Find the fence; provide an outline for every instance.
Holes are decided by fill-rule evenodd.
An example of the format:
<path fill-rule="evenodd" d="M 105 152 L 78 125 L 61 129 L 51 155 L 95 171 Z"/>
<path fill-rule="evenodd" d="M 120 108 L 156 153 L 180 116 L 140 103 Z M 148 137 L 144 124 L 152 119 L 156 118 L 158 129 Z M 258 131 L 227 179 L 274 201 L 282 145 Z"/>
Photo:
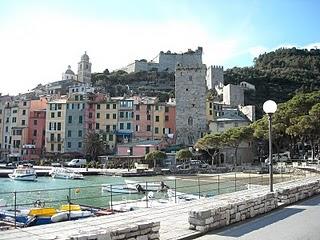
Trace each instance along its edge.
<path fill-rule="evenodd" d="M 26 226 L 18 221 L 18 217 L 22 209 L 29 209 L 37 207 L 43 208 L 48 207 L 58 208 L 63 204 L 78 204 L 84 209 L 92 211 L 99 214 L 99 210 L 122 211 L 126 211 L 143 207 L 155 207 L 162 204 L 171 204 L 198 199 L 205 197 L 247 189 L 249 185 L 265 185 L 269 184 L 269 175 L 245 174 L 234 173 L 229 174 L 189 177 L 191 176 L 169 177 L 160 181 L 154 181 L 136 182 L 127 184 L 101 185 L 96 185 L 81 187 L 46 189 L 28 191 L 4 192 L 0 193 L 0 199 L 4 199 L 6 202 L 4 209 L 7 214 L 11 213 L 11 221 L 14 227 Z M 301 177 L 303 177 L 291 174 L 282 174 L 274 175 L 274 183 L 295 179 Z M 140 191 L 133 189 L 132 184 Z M 153 194 L 149 194 L 152 190 Z M 71 211 L 69 206 L 69 212 Z"/>

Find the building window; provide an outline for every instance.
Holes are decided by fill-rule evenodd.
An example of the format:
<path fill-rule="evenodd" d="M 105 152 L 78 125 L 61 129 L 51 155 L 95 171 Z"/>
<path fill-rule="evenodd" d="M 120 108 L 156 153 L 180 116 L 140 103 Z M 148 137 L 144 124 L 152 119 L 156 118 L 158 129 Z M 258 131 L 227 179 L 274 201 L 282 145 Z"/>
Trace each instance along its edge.
<path fill-rule="evenodd" d="M 159 106 L 157 106 L 159 105 L 155 106 L 155 110 L 158 111 L 159 110 Z"/>
<path fill-rule="evenodd" d="M 58 122 L 57 125 L 57 130 L 61 131 L 61 122 Z"/>
<path fill-rule="evenodd" d="M 169 116 L 167 114 L 165 117 L 165 121 L 169 121 Z"/>
<path fill-rule="evenodd" d="M 78 133 L 78 137 L 82 137 L 82 130 L 79 130 Z"/>
<path fill-rule="evenodd" d="M 117 115 L 115 114 L 113 114 L 113 119 L 116 119 L 117 117 Z"/>
<path fill-rule="evenodd" d="M 23 110 L 22 113 L 22 115 L 26 115 L 26 110 Z"/>
<path fill-rule="evenodd" d="M 79 116 L 79 124 L 82 124 L 83 122 L 83 117 L 81 116 Z"/>
<path fill-rule="evenodd" d="M 120 129 L 123 130 L 124 128 L 124 123 L 120 123 Z"/>
<path fill-rule="evenodd" d="M 62 108 L 62 104 L 58 104 L 58 110 L 61 110 Z"/>
<path fill-rule="evenodd" d="M 209 108 L 212 108 L 212 102 L 209 103 Z"/>
<path fill-rule="evenodd" d="M 110 104 L 106 104 L 106 109 L 110 109 Z"/>
<path fill-rule="evenodd" d="M 89 118 L 91 119 L 93 116 L 92 112 L 89 112 Z"/>
<path fill-rule="evenodd" d="M 159 132 L 159 128 L 157 127 L 155 127 L 155 134 L 158 134 Z"/>
<path fill-rule="evenodd" d="M 213 113 L 211 109 L 209 112 L 209 115 L 212 115 Z"/>
<path fill-rule="evenodd" d="M 99 130 L 100 128 L 100 124 L 98 123 L 96 123 L 96 130 Z"/>
<path fill-rule="evenodd" d="M 185 90 L 188 91 L 188 88 Z"/>
<path fill-rule="evenodd" d="M 147 110 L 150 111 L 151 109 L 151 105 L 147 105 Z"/>
<path fill-rule="evenodd" d="M 113 125 L 113 131 L 117 131 L 116 130 L 117 125 Z"/>
<path fill-rule="evenodd" d="M 109 137 L 109 141 L 113 141 L 113 135 L 110 134 Z"/>
<path fill-rule="evenodd" d="M 54 118 L 55 117 L 55 113 L 53 112 L 51 112 L 51 118 Z"/>
<path fill-rule="evenodd" d="M 68 123 L 70 123 L 71 125 L 72 121 L 72 116 L 68 116 Z"/>
<path fill-rule="evenodd" d="M 57 149 L 60 153 L 61 149 L 61 144 L 56 145 L 58 146 L 58 149 Z"/>
<path fill-rule="evenodd" d="M 72 136 L 72 131 L 70 130 L 68 130 L 67 136 L 70 137 Z"/>
<path fill-rule="evenodd" d="M 21 125 L 24 126 L 25 124 L 25 120 L 22 120 Z"/>
<path fill-rule="evenodd" d="M 127 123 L 127 129 L 131 129 L 131 123 Z"/>
<path fill-rule="evenodd" d="M 37 120 L 34 120 L 34 125 L 37 125 Z"/>
<path fill-rule="evenodd" d="M 151 125 L 147 125 L 147 131 L 151 131 Z"/>
<path fill-rule="evenodd" d="M 82 148 L 82 142 L 78 142 L 78 148 Z"/>
<path fill-rule="evenodd" d="M 97 104 L 97 108 L 99 111 L 100 107 L 100 104 Z"/>
<path fill-rule="evenodd" d="M 140 110 L 140 105 L 136 105 L 136 110 Z"/>
<path fill-rule="evenodd" d="M 157 121 L 155 122 L 159 122 L 159 116 L 156 116 L 155 120 Z"/>
<path fill-rule="evenodd" d="M 61 117 L 61 111 L 58 111 L 57 114 L 58 117 Z"/>
<path fill-rule="evenodd" d="M 120 112 L 120 118 L 124 118 L 124 112 Z"/>
<path fill-rule="evenodd" d="M 136 125 L 135 129 L 137 133 L 139 130 L 139 125 Z"/>
<path fill-rule="evenodd" d="M 110 114 L 108 112 L 106 115 L 106 119 L 110 119 Z"/>
<path fill-rule="evenodd" d="M 116 104 L 113 104 L 113 109 L 116 109 Z"/>
<path fill-rule="evenodd" d="M 50 134 L 50 141 L 54 141 L 54 134 Z"/>
<path fill-rule="evenodd" d="M 54 151 L 54 144 L 51 144 L 51 151 Z"/>
<path fill-rule="evenodd" d="M 27 102 L 25 100 L 23 103 L 23 106 L 26 106 L 27 104 Z"/>
<path fill-rule="evenodd" d="M 67 144 L 68 148 L 71 148 L 72 144 L 71 146 L 71 142 L 68 142 Z"/>
<path fill-rule="evenodd" d="M 101 118 L 100 117 L 100 113 L 97 113 L 96 116 L 97 119 Z"/>
<path fill-rule="evenodd" d="M 194 118 L 190 117 L 188 119 L 188 125 L 191 126 L 193 125 L 193 119 Z"/>
<path fill-rule="evenodd" d="M 33 136 L 36 137 L 37 135 L 37 130 L 34 130 L 33 132 Z"/>
<path fill-rule="evenodd" d="M 165 112 L 169 112 L 169 107 L 165 107 Z"/>
<path fill-rule="evenodd" d="M 151 115 L 149 113 L 147 116 L 147 120 L 151 120 Z"/>
<path fill-rule="evenodd" d="M 92 129 L 92 123 L 89 123 L 88 126 L 89 129 Z"/>
<path fill-rule="evenodd" d="M 140 119 L 140 115 L 136 115 L 136 120 L 139 121 Z"/>

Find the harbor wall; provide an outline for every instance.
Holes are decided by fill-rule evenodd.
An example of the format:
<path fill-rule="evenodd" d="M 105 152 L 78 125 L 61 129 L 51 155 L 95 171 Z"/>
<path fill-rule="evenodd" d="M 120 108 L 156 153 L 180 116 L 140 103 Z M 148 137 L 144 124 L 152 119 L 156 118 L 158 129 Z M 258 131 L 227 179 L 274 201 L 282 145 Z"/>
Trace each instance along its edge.
<path fill-rule="evenodd" d="M 189 211 L 189 229 L 205 232 L 219 228 L 257 216 L 257 215 L 269 212 L 280 206 L 290 204 L 312 196 L 312 195 L 320 193 L 320 178 L 310 178 L 304 180 L 281 183 L 274 185 L 275 192 L 269 192 L 268 186 L 233 193 L 219 196 L 212 198 L 211 201 L 203 200 L 203 204 Z"/>

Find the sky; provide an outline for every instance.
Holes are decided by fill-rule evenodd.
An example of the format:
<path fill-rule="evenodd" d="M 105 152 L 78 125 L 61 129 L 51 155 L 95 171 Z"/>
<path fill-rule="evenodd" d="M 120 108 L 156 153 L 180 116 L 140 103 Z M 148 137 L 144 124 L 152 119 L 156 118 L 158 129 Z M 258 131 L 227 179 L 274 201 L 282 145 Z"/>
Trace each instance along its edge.
<path fill-rule="evenodd" d="M 204 51 L 203 62 L 207 65 L 221 65 L 225 68 L 249 66 L 253 65 L 253 58 L 262 53 L 274 50 L 280 47 L 286 47 L 309 48 L 320 47 L 319 15 L 320 1 L 314 0 L 145 0 L 0 0 L 0 94 L 15 94 L 27 92 L 40 83 L 44 84 L 55 81 L 61 80 L 62 74 L 70 64 L 75 73 L 82 54 L 86 51 L 90 58 L 93 72 L 103 72 L 107 67 L 110 71 L 123 67 L 137 59 L 145 59 L 150 60 L 157 56 L 159 52 L 168 50 L 179 53 L 202 46 Z"/>

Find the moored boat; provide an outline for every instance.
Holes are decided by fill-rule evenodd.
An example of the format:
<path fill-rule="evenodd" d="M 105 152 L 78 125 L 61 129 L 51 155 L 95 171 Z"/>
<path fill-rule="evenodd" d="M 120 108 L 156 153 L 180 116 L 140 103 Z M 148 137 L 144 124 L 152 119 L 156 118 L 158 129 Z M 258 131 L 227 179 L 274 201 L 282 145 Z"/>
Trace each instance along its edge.
<path fill-rule="evenodd" d="M 49 173 L 49 176 L 50 174 L 52 178 L 65 179 L 80 179 L 80 180 L 84 179 L 84 176 L 80 173 L 74 171 L 70 169 L 59 167 L 55 167 L 57 168 L 53 168 Z"/>
<path fill-rule="evenodd" d="M 7 175 L 12 179 L 14 180 L 29 181 L 36 181 L 37 177 L 36 171 L 33 169 L 32 165 L 28 164 L 23 164 L 25 165 L 20 165 L 15 169 L 14 169 L 13 173 Z"/>

